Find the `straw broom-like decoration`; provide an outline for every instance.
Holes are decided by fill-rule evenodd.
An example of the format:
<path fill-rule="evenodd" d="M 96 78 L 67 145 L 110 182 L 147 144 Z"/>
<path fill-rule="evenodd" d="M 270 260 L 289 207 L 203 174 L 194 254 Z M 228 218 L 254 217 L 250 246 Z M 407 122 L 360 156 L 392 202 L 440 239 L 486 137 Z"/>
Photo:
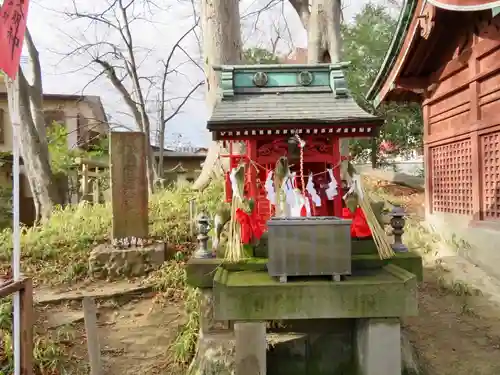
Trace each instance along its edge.
<path fill-rule="evenodd" d="M 395 254 L 388 240 L 384 229 L 380 224 L 374 211 L 373 210 L 370 198 L 363 186 L 361 179 L 357 179 L 357 182 L 359 191 L 354 194 L 356 194 L 357 202 L 363 211 L 370 229 L 380 257 L 380 259 L 387 259 L 392 258 Z M 348 167 L 348 173 L 351 178 L 352 179 L 357 173 L 353 165 L 349 162 Z"/>
<path fill-rule="evenodd" d="M 240 225 L 236 219 L 236 210 L 245 208 L 243 200 L 244 189 L 245 169 L 243 164 L 240 164 L 236 169 L 235 176 L 237 188 L 236 186 L 237 191 L 233 190 L 233 194 L 231 206 L 231 217 L 229 227 L 228 243 L 225 254 L 226 259 L 231 262 L 237 262 L 243 258 L 243 246 L 241 243 L 241 229 Z"/>
<path fill-rule="evenodd" d="M 278 217 L 282 216 L 286 212 L 281 212 L 282 210 L 281 204 L 283 199 L 283 192 L 281 188 L 284 180 L 289 173 L 289 167 L 288 160 L 284 155 L 277 160 L 275 167 L 274 179 L 274 183 L 276 194 L 275 216 Z"/>

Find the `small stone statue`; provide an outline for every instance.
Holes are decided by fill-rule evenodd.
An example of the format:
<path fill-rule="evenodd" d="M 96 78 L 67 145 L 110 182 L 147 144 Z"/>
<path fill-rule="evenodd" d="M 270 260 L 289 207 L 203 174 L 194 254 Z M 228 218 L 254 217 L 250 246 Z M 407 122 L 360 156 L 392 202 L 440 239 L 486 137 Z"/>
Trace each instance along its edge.
<path fill-rule="evenodd" d="M 394 243 L 392 244 L 392 248 L 394 252 L 407 252 L 408 248 L 402 241 L 402 236 L 404 232 L 405 220 L 406 213 L 402 207 L 395 206 L 392 210 L 390 214 L 391 218 L 390 223 L 393 229 L 392 233 L 394 237 Z"/>
<path fill-rule="evenodd" d="M 210 223 L 209 219 L 207 215 L 202 212 L 198 217 L 197 222 L 198 234 L 197 238 L 198 242 L 198 248 L 195 252 L 193 256 L 196 258 L 213 258 L 212 252 L 208 248 L 208 240 L 209 238 L 208 233 L 210 229 Z"/>

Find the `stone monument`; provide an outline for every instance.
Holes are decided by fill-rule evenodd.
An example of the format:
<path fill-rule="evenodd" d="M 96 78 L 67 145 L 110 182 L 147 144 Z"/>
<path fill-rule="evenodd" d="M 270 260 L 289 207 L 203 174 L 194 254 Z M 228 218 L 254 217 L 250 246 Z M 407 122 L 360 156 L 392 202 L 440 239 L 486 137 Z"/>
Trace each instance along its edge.
<path fill-rule="evenodd" d="M 141 276 L 160 266 L 165 261 L 165 244 L 154 242 L 149 239 L 148 226 L 148 190 L 146 160 L 147 151 L 145 136 L 143 132 L 111 132 L 110 137 L 110 171 L 112 203 L 112 223 L 111 244 L 99 244 L 91 253 L 89 259 L 89 271 L 94 277 L 111 279 L 121 276 L 129 276 L 134 277 Z"/>
<path fill-rule="evenodd" d="M 128 242 L 133 238 L 145 240 L 148 236 L 148 185 L 147 180 L 145 136 L 143 132 L 112 132 L 110 136 L 110 171 L 113 215 L 112 228 L 112 237 L 114 242 Z"/>

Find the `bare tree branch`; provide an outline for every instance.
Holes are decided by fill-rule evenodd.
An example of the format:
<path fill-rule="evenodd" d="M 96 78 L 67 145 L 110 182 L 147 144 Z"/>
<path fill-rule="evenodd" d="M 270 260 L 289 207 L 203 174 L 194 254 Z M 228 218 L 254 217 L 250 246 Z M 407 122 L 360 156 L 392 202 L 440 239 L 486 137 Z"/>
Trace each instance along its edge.
<path fill-rule="evenodd" d="M 166 62 L 164 62 L 164 68 L 161 87 L 159 109 L 159 145 L 160 149 L 159 153 L 158 174 L 161 178 L 163 175 L 163 153 L 165 138 L 166 123 L 171 119 L 176 116 L 187 101 L 196 90 L 200 87 L 203 82 L 195 86 L 188 94 L 183 101 L 171 115 L 166 118 L 165 110 L 166 96 L 166 86 L 167 78 L 170 72 L 169 70 L 172 59 L 177 48 L 178 48 L 193 61 L 193 60 L 186 51 L 182 48 L 181 43 L 197 26 L 199 22 L 199 18 L 197 18 L 193 26 L 182 35 L 177 41 L 172 48 Z"/>
<path fill-rule="evenodd" d="M 183 99 L 181 103 L 177 107 L 174 112 L 171 113 L 168 117 L 163 120 L 165 124 L 173 118 L 180 112 L 182 108 L 190 98 L 199 88 L 205 84 L 205 81 L 199 81 L 198 84 L 193 87 L 190 91 Z"/>
<path fill-rule="evenodd" d="M 137 107 L 137 103 L 133 101 L 131 96 L 125 87 L 122 82 L 117 76 L 114 68 L 107 62 L 96 58 L 95 62 L 103 67 L 104 71 L 108 77 L 110 81 L 120 94 L 132 113 L 134 119 L 140 130 L 144 132 L 143 125 L 141 121 L 141 116 Z"/>
<path fill-rule="evenodd" d="M 112 85 L 120 94 L 128 108 L 138 128 L 146 134 L 148 145 L 150 145 L 151 122 L 148 110 L 148 97 L 157 84 L 157 77 L 140 74 L 141 67 L 151 54 L 153 49 L 142 49 L 137 47 L 134 42 L 134 36 L 131 26 L 135 21 L 142 21 L 153 22 L 146 17 L 153 14 L 153 10 L 160 9 L 157 4 L 149 0 L 109 0 L 104 10 L 100 12 L 88 13 L 80 12 L 76 5 L 76 0 L 72 0 L 74 10 L 65 14 L 72 20 L 80 19 L 88 20 L 89 26 L 104 26 L 110 33 L 109 37 L 100 39 L 92 43 L 80 44 L 72 51 L 71 55 L 83 54 L 88 56 L 90 61 L 103 68 L 96 74 L 96 78 L 105 74 Z M 173 55 L 183 39 L 198 26 L 198 19 L 193 26 L 183 35 L 172 49 L 164 66 L 164 74 L 177 73 L 178 67 L 172 68 Z M 156 173 L 153 154 L 150 149 L 147 160 L 149 185 L 152 191 Z M 109 42 L 112 38 L 113 33 L 119 37 L 119 43 Z M 162 88 L 167 87 L 166 77 L 162 79 Z M 189 57 L 191 62 L 195 62 L 182 48 L 181 51 Z M 127 82 L 131 87 L 127 89 Z"/>

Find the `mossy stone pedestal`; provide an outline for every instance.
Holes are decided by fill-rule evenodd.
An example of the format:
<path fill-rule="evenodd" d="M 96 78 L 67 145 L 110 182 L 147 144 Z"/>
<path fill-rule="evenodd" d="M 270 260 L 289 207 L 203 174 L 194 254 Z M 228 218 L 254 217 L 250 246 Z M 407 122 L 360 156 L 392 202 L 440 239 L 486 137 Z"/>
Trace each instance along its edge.
<path fill-rule="evenodd" d="M 273 375 L 281 375 L 279 368 L 273 361 L 277 358 L 295 366 L 288 366 L 287 375 L 303 374 L 320 375 L 401 375 L 400 330 L 399 318 L 417 314 L 417 283 L 422 274 L 422 262 L 420 257 L 413 253 L 399 253 L 393 259 L 381 261 L 372 251 L 358 251 L 353 256 L 353 275 L 340 282 L 328 280 L 304 280 L 281 283 L 267 274 L 266 259 L 249 259 L 236 264 L 226 264 L 220 259 L 191 259 L 187 267 L 188 283 L 205 290 L 212 288 L 213 298 L 213 318 L 218 321 L 233 322 L 228 324 L 241 332 L 235 336 L 235 349 L 232 365 L 236 375 L 264 375 L 262 366 L 269 365 Z M 265 351 L 265 324 L 270 321 L 280 321 L 303 337 L 279 347 L 282 352 L 278 355 L 271 349 L 267 355 L 267 363 L 263 362 Z M 289 322 L 300 322 L 300 328 L 291 328 Z M 318 324 L 324 326 L 318 331 L 313 331 Z M 287 351 L 293 353 L 285 360 Z M 332 330 L 326 327 L 337 327 Z"/>

